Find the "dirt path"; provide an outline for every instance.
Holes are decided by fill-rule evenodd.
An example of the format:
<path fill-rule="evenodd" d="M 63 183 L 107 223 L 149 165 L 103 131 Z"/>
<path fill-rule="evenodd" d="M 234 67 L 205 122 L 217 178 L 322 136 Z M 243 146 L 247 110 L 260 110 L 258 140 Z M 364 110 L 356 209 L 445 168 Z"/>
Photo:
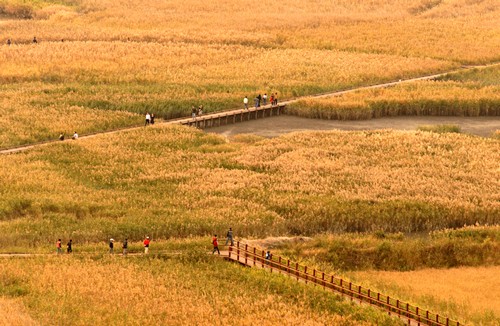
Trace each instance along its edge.
<path fill-rule="evenodd" d="M 335 91 L 326 93 L 307 96 L 281 101 L 280 104 L 288 104 L 293 103 L 303 98 L 323 98 L 327 97 L 338 96 L 362 90 L 391 87 L 403 83 L 408 83 L 425 80 L 431 80 L 450 74 L 457 73 L 476 68 L 486 68 L 500 65 L 500 63 L 492 63 L 494 64 L 471 66 L 463 66 L 462 68 L 451 71 L 441 73 L 402 80 L 374 85 L 364 86 L 342 91 Z M 36 143 L 25 145 L 0 149 L 0 154 L 11 154 L 52 143 L 61 142 L 55 138 L 54 140 L 44 141 Z M 141 128 L 140 126 L 131 126 L 133 127 L 123 128 L 117 130 L 113 130 L 100 132 L 90 135 L 82 135 L 78 138 L 81 140 L 101 134 L 108 134 L 131 130 L 135 130 Z M 178 124 L 190 118 L 181 118 L 165 121 L 160 121 L 155 125 Z M 222 110 L 217 112 L 209 113 L 204 116 L 206 116 L 219 114 Z M 310 120 L 321 125 L 321 120 Z M 262 123 L 262 121 L 266 121 L 267 119 L 258 120 L 258 123 Z M 326 130 L 324 129 L 318 128 L 314 130 Z M 241 109 L 237 109 L 236 111 L 241 111 Z M 70 139 L 64 141 L 72 141 Z"/>
<path fill-rule="evenodd" d="M 489 138 L 495 130 L 500 130 L 500 117 L 449 117 L 417 116 L 391 117 L 367 120 L 351 121 L 326 120 L 310 119 L 292 116 L 282 116 L 249 121 L 242 123 L 235 124 L 207 129 L 207 132 L 219 134 L 229 137 L 239 134 L 254 134 L 269 138 L 276 137 L 282 134 L 298 131 L 343 130 L 370 130 L 383 129 L 406 130 L 415 130 L 422 125 L 436 125 L 448 124 L 460 126 L 462 132 Z"/>

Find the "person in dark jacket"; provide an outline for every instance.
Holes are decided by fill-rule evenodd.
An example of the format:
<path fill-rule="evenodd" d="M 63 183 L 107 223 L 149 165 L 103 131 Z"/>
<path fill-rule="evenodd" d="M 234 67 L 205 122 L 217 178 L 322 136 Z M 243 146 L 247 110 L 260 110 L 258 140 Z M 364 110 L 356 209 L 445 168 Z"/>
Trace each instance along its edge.
<path fill-rule="evenodd" d="M 122 245 L 123 253 L 124 256 L 126 256 L 128 251 L 128 239 L 125 239 Z"/>
<path fill-rule="evenodd" d="M 72 253 L 72 241 L 71 238 L 67 244 L 67 252 L 68 254 Z"/>
<path fill-rule="evenodd" d="M 229 229 L 226 236 L 227 236 L 227 238 L 225 244 L 226 245 L 230 242 L 232 247 L 233 245 L 234 247 L 233 234 L 232 228 L 229 228 Z"/>

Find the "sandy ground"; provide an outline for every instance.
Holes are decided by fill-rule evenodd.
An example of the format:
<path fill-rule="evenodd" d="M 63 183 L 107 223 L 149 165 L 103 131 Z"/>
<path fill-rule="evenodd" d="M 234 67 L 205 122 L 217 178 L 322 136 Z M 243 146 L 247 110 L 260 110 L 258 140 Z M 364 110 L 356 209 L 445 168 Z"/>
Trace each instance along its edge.
<path fill-rule="evenodd" d="M 252 120 L 245 122 L 207 129 L 207 132 L 220 134 L 230 137 L 239 134 L 253 134 L 268 137 L 276 137 L 282 134 L 298 131 L 323 130 L 369 130 L 384 129 L 407 130 L 415 130 L 422 125 L 433 125 L 450 124 L 460 126 L 462 133 L 466 133 L 486 137 L 490 137 L 495 130 L 500 130 L 500 117 L 435 117 L 431 116 L 419 117 L 415 116 L 409 117 L 392 117 L 368 120 L 348 121 L 326 120 L 310 119 L 292 116 L 281 116 L 256 120 Z"/>

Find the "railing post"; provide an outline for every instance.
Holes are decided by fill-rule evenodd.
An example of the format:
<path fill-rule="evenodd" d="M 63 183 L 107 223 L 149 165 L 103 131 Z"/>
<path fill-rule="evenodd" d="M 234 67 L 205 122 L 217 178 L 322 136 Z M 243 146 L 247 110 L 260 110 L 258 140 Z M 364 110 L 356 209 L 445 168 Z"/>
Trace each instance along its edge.
<path fill-rule="evenodd" d="M 253 264 L 255 267 L 256 263 L 256 259 L 257 259 L 256 253 L 256 249 L 254 246 L 253 251 Z"/>
<path fill-rule="evenodd" d="M 313 269 L 313 279 L 314 287 L 316 284 L 316 271 L 317 270 Z"/>
<path fill-rule="evenodd" d="M 232 246 L 229 246 L 229 250 L 228 255 L 229 259 L 231 259 Z"/>
<path fill-rule="evenodd" d="M 237 245 L 237 260 L 239 263 L 240 259 L 240 248 L 239 250 L 240 246 L 240 242 L 238 240 Z"/>
<path fill-rule="evenodd" d="M 268 264 L 269 264 L 270 272 L 271 273 L 272 273 L 273 265 L 272 259 L 269 259 Z"/>
<path fill-rule="evenodd" d="M 248 258 L 248 244 L 245 244 L 245 265 L 248 265 L 248 260 L 247 262 Z"/>
<path fill-rule="evenodd" d="M 266 251 L 262 250 L 262 268 L 264 268 L 265 258 L 265 252 Z"/>
<path fill-rule="evenodd" d="M 322 279 L 323 287 L 325 290 L 325 274 L 326 273 L 322 272 Z"/>
<path fill-rule="evenodd" d="M 287 271 L 290 275 L 290 261 L 288 258 L 287 265 Z"/>
<path fill-rule="evenodd" d="M 295 268 L 296 272 L 297 280 L 299 280 L 299 267 L 298 263 L 296 263 L 296 267 Z"/>
<path fill-rule="evenodd" d="M 307 271 L 307 266 L 304 266 L 305 281 L 306 285 L 308 280 Z"/>
<path fill-rule="evenodd" d="M 368 288 L 367 292 L 369 299 L 369 303 L 371 306 L 372 303 L 371 296 L 370 292 L 371 294 L 371 290 L 369 289 Z"/>
<path fill-rule="evenodd" d="M 397 299 L 396 302 L 396 311 L 399 317 L 401 314 L 400 315 L 399 304 L 399 299 Z"/>

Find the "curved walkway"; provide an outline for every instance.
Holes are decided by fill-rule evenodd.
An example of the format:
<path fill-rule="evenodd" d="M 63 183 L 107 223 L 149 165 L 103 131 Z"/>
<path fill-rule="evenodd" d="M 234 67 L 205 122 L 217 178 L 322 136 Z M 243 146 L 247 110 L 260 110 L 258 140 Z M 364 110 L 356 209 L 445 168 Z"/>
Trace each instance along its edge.
<path fill-rule="evenodd" d="M 412 78 L 391 82 L 367 86 L 363 86 L 341 91 L 335 91 L 313 95 L 306 96 L 290 99 L 280 102 L 280 104 L 288 104 L 296 102 L 303 98 L 322 98 L 342 95 L 363 90 L 389 87 L 404 83 L 409 83 L 426 80 L 432 80 L 446 75 L 458 73 L 477 68 L 486 68 L 500 65 L 500 62 L 499 62 L 486 65 L 462 66 L 462 68 L 451 71 L 430 75 Z M 24 145 L 5 148 L 0 150 L 0 154 L 10 154 L 20 152 L 52 143 L 61 142 L 60 140 L 55 139 Z M 143 127 L 142 125 L 140 126 L 135 126 L 99 132 L 80 136 L 78 140 L 93 137 L 102 134 L 110 134 L 130 130 L 135 130 Z M 182 124 L 183 121 L 191 119 L 192 118 L 181 118 L 179 119 L 175 119 L 163 121 L 159 121 L 156 123 L 160 125 L 169 124 Z M 239 112 L 241 109 L 236 110 L 222 111 L 208 113 L 204 116 L 216 115 L 222 112 Z M 67 139 L 66 141 L 71 141 L 71 139 Z"/>

